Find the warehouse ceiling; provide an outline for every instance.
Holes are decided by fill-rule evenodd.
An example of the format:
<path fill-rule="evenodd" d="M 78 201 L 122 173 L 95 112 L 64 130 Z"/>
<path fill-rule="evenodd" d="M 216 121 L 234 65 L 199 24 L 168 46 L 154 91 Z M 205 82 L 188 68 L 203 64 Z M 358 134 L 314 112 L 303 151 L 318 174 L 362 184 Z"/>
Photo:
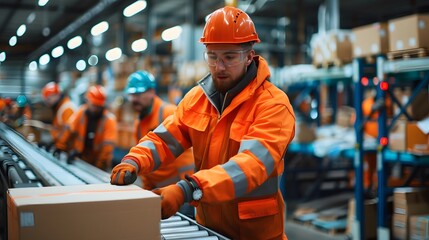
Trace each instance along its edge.
<path fill-rule="evenodd" d="M 72 56 L 77 56 L 99 53 L 118 45 L 126 45 L 130 40 L 148 36 L 148 28 L 152 29 L 152 39 L 157 39 L 161 31 L 179 24 L 190 23 L 199 26 L 203 26 L 206 15 L 225 4 L 225 0 L 147 0 L 147 9 L 130 18 L 123 18 L 122 13 L 123 9 L 136 0 L 103 0 L 99 1 L 87 0 L 50 0 L 43 6 L 38 5 L 39 0 L 1 0 L 0 5 L 0 53 L 6 52 L 6 59 L 1 65 L 21 63 L 28 63 L 33 60 L 37 60 L 42 54 L 50 53 L 53 48 L 60 45 L 65 46 L 68 40 L 77 35 L 82 35 L 84 42 L 84 46 L 78 50 L 73 50 Z M 318 14 L 320 5 L 327 2 L 323 0 L 237 0 L 237 4 L 254 18 L 258 32 L 262 32 L 263 37 L 270 41 L 270 31 L 266 35 L 263 28 L 280 27 L 285 29 L 285 49 L 294 49 L 301 52 L 302 45 L 308 44 L 311 34 L 318 32 Z M 429 0 L 339 0 L 339 27 L 344 30 L 374 22 L 383 21 L 410 14 L 429 12 Z M 90 28 L 101 21 L 108 21 L 111 29 L 99 40 L 99 45 L 95 45 L 89 33 Z M 17 36 L 17 31 L 22 24 L 26 24 L 26 32 L 21 36 Z M 11 40 L 16 40 L 15 46 L 10 46 Z M 155 40 L 153 44 L 161 44 Z"/>

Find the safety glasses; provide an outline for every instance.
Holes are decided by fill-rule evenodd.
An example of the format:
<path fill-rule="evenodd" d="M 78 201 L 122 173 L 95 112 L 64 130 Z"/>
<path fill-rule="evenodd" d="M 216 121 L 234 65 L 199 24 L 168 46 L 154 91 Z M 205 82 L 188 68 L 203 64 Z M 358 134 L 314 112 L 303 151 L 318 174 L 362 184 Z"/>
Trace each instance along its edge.
<path fill-rule="evenodd" d="M 217 50 L 205 51 L 204 54 L 204 58 L 208 65 L 212 67 L 216 66 L 219 62 L 223 62 L 221 63 L 226 67 L 232 67 L 237 65 L 243 62 L 246 57 L 245 53 L 246 53 L 251 50 L 249 49 L 245 49 L 247 50 Z"/>

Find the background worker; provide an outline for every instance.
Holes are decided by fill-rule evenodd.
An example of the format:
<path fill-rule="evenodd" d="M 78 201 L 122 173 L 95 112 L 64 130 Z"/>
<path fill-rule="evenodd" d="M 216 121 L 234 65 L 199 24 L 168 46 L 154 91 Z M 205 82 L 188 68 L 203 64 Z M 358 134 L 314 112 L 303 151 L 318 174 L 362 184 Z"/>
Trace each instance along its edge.
<path fill-rule="evenodd" d="M 66 124 L 69 119 L 77 109 L 76 105 L 71 101 L 69 97 L 64 94 L 60 87 L 58 83 L 52 82 L 48 82 L 43 88 L 41 92 L 44 103 L 53 110 L 54 116 L 52 122 L 52 126 L 45 126 L 46 129 L 47 127 L 50 131 L 52 139 L 52 143 L 56 149 L 66 149 L 67 147 L 59 140 L 66 135 L 64 133 L 66 130 Z"/>
<path fill-rule="evenodd" d="M 105 108 L 106 100 L 106 95 L 104 87 L 97 85 L 89 88 L 86 94 L 86 104 L 81 105 L 75 114 L 69 119 L 68 126 L 68 130 L 65 137 L 60 140 L 60 146 L 69 146 L 65 149 L 61 149 L 69 152 L 69 160 L 72 161 L 75 157 L 79 157 L 89 163 L 103 170 L 110 170 L 113 156 L 113 152 L 117 138 L 117 124 L 115 116 Z M 67 144 L 71 142 L 71 146 Z"/>
<path fill-rule="evenodd" d="M 21 94 L 17 96 L 16 101 L 12 101 L 10 100 L 6 101 L 5 111 L 3 116 L 4 120 L 3 121 L 10 126 L 16 129 L 17 129 L 23 126 L 25 121 L 31 119 L 32 117 L 32 111 L 28 103 L 26 96 Z"/>
<path fill-rule="evenodd" d="M 138 115 L 134 125 L 136 142 L 139 142 L 140 139 L 150 131 L 153 131 L 168 116 L 173 114 L 176 108 L 177 107 L 162 100 L 159 96 L 156 95 L 156 83 L 153 75 L 146 71 L 136 71 L 129 76 L 126 90 L 128 97 L 133 109 Z M 151 190 L 155 188 L 163 187 L 177 182 L 181 179 L 184 179 L 185 174 L 190 175 L 194 173 L 194 161 L 192 151 L 192 149 L 188 149 L 175 160 L 167 164 L 160 166 L 156 171 L 146 174 L 141 175 L 144 189 Z"/>
<path fill-rule="evenodd" d="M 253 44 L 260 42 L 253 23 L 249 16 L 241 10 L 233 7 L 224 7 L 213 12 L 208 19 L 200 41 L 206 46 L 205 57 L 211 73 L 199 81 L 198 85 L 190 90 L 179 104 L 175 114 L 167 118 L 161 125 L 141 139 L 112 171 L 110 183 L 119 185 L 131 184 L 138 174 L 151 172 L 192 146 L 197 171 L 186 179 L 163 188 L 152 190 L 161 196 L 162 219 L 174 215 L 184 202 L 190 202 L 197 206 L 197 222 L 232 239 L 288 239 L 284 233 L 285 215 L 285 205 L 279 187 L 284 165 L 283 156 L 294 136 L 295 119 L 292 107 L 286 94 L 269 81 L 270 75 L 268 64 L 262 57 L 254 55 Z"/>

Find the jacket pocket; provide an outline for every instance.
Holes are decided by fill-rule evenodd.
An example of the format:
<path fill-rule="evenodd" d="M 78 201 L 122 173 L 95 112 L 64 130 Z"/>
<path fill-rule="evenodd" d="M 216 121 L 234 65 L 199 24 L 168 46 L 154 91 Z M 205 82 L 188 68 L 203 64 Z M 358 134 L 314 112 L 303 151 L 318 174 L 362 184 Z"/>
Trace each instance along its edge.
<path fill-rule="evenodd" d="M 239 217 L 242 220 L 250 219 L 268 216 L 274 215 L 278 213 L 279 211 L 278 203 L 276 199 L 277 198 L 267 198 L 265 199 L 261 199 L 242 202 L 238 203 L 238 207 Z"/>
<path fill-rule="evenodd" d="M 209 124 L 210 120 L 210 116 L 204 114 L 200 114 L 192 111 L 186 111 L 184 114 L 182 119 L 183 123 L 191 128 L 201 132 L 204 132 Z"/>

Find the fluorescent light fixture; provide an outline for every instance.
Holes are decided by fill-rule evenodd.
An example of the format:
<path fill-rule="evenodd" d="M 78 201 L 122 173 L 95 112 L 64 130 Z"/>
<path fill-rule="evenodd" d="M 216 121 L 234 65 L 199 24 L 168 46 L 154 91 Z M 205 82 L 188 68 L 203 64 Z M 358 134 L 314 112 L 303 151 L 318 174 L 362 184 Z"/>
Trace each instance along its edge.
<path fill-rule="evenodd" d="M 35 61 L 31 61 L 33 62 L 30 62 L 29 66 L 29 70 L 32 71 L 36 71 L 37 69 L 37 62 Z"/>
<path fill-rule="evenodd" d="M 147 49 L 148 44 L 146 39 L 137 39 L 139 40 L 134 41 L 131 45 L 132 50 L 135 52 L 141 52 Z"/>
<path fill-rule="evenodd" d="M 161 38 L 165 41 L 170 41 L 176 39 L 181 35 L 182 31 L 182 27 L 180 26 L 177 26 L 170 28 L 163 31 L 161 35 Z"/>
<path fill-rule="evenodd" d="M 6 53 L 5 52 L 1 52 L 0 55 L 0 62 L 4 62 L 6 59 Z"/>
<path fill-rule="evenodd" d="M 27 20 L 27 24 L 30 24 L 35 20 L 36 16 L 35 12 L 32 12 L 28 15 Z"/>
<path fill-rule="evenodd" d="M 50 62 L 50 58 L 49 54 L 46 54 L 42 55 L 39 59 L 39 63 L 41 66 L 46 65 Z"/>
<path fill-rule="evenodd" d="M 109 29 L 109 25 L 108 22 L 104 21 L 102 22 L 101 22 L 91 28 L 91 33 L 93 36 L 97 36 L 103 33 Z"/>
<path fill-rule="evenodd" d="M 98 61 L 98 57 L 95 55 L 91 55 L 88 59 L 88 61 L 89 65 L 93 66 L 97 65 Z"/>
<path fill-rule="evenodd" d="M 12 37 L 11 37 L 9 41 L 9 45 L 13 47 L 14 46 L 17 44 L 17 38 L 18 37 L 14 36 Z"/>
<path fill-rule="evenodd" d="M 62 46 L 58 46 L 56 47 L 52 50 L 51 54 L 53 58 L 57 58 L 63 55 L 64 51 L 64 48 Z"/>
<path fill-rule="evenodd" d="M 122 50 L 120 48 L 116 47 L 116 48 L 111 49 L 106 52 L 105 56 L 108 61 L 113 61 L 119 59 L 122 55 Z"/>
<path fill-rule="evenodd" d="M 38 3 L 38 5 L 42 7 L 46 5 L 49 1 L 50 0 L 39 0 Z"/>
<path fill-rule="evenodd" d="M 67 47 L 70 49 L 74 49 L 78 47 L 82 44 L 82 38 L 79 36 L 77 36 L 71 39 L 67 42 Z"/>
<path fill-rule="evenodd" d="M 76 64 L 76 68 L 80 71 L 84 71 L 86 68 L 86 62 L 83 60 L 79 60 Z"/>
<path fill-rule="evenodd" d="M 131 4 L 127 7 L 124 9 L 123 14 L 126 17 L 130 17 L 145 9 L 147 5 L 147 2 L 143 0 L 139 0 Z"/>
<path fill-rule="evenodd" d="M 27 25 L 23 24 L 22 25 L 21 24 L 19 28 L 18 28 L 16 33 L 18 37 L 21 37 L 26 31 L 26 26 Z"/>

